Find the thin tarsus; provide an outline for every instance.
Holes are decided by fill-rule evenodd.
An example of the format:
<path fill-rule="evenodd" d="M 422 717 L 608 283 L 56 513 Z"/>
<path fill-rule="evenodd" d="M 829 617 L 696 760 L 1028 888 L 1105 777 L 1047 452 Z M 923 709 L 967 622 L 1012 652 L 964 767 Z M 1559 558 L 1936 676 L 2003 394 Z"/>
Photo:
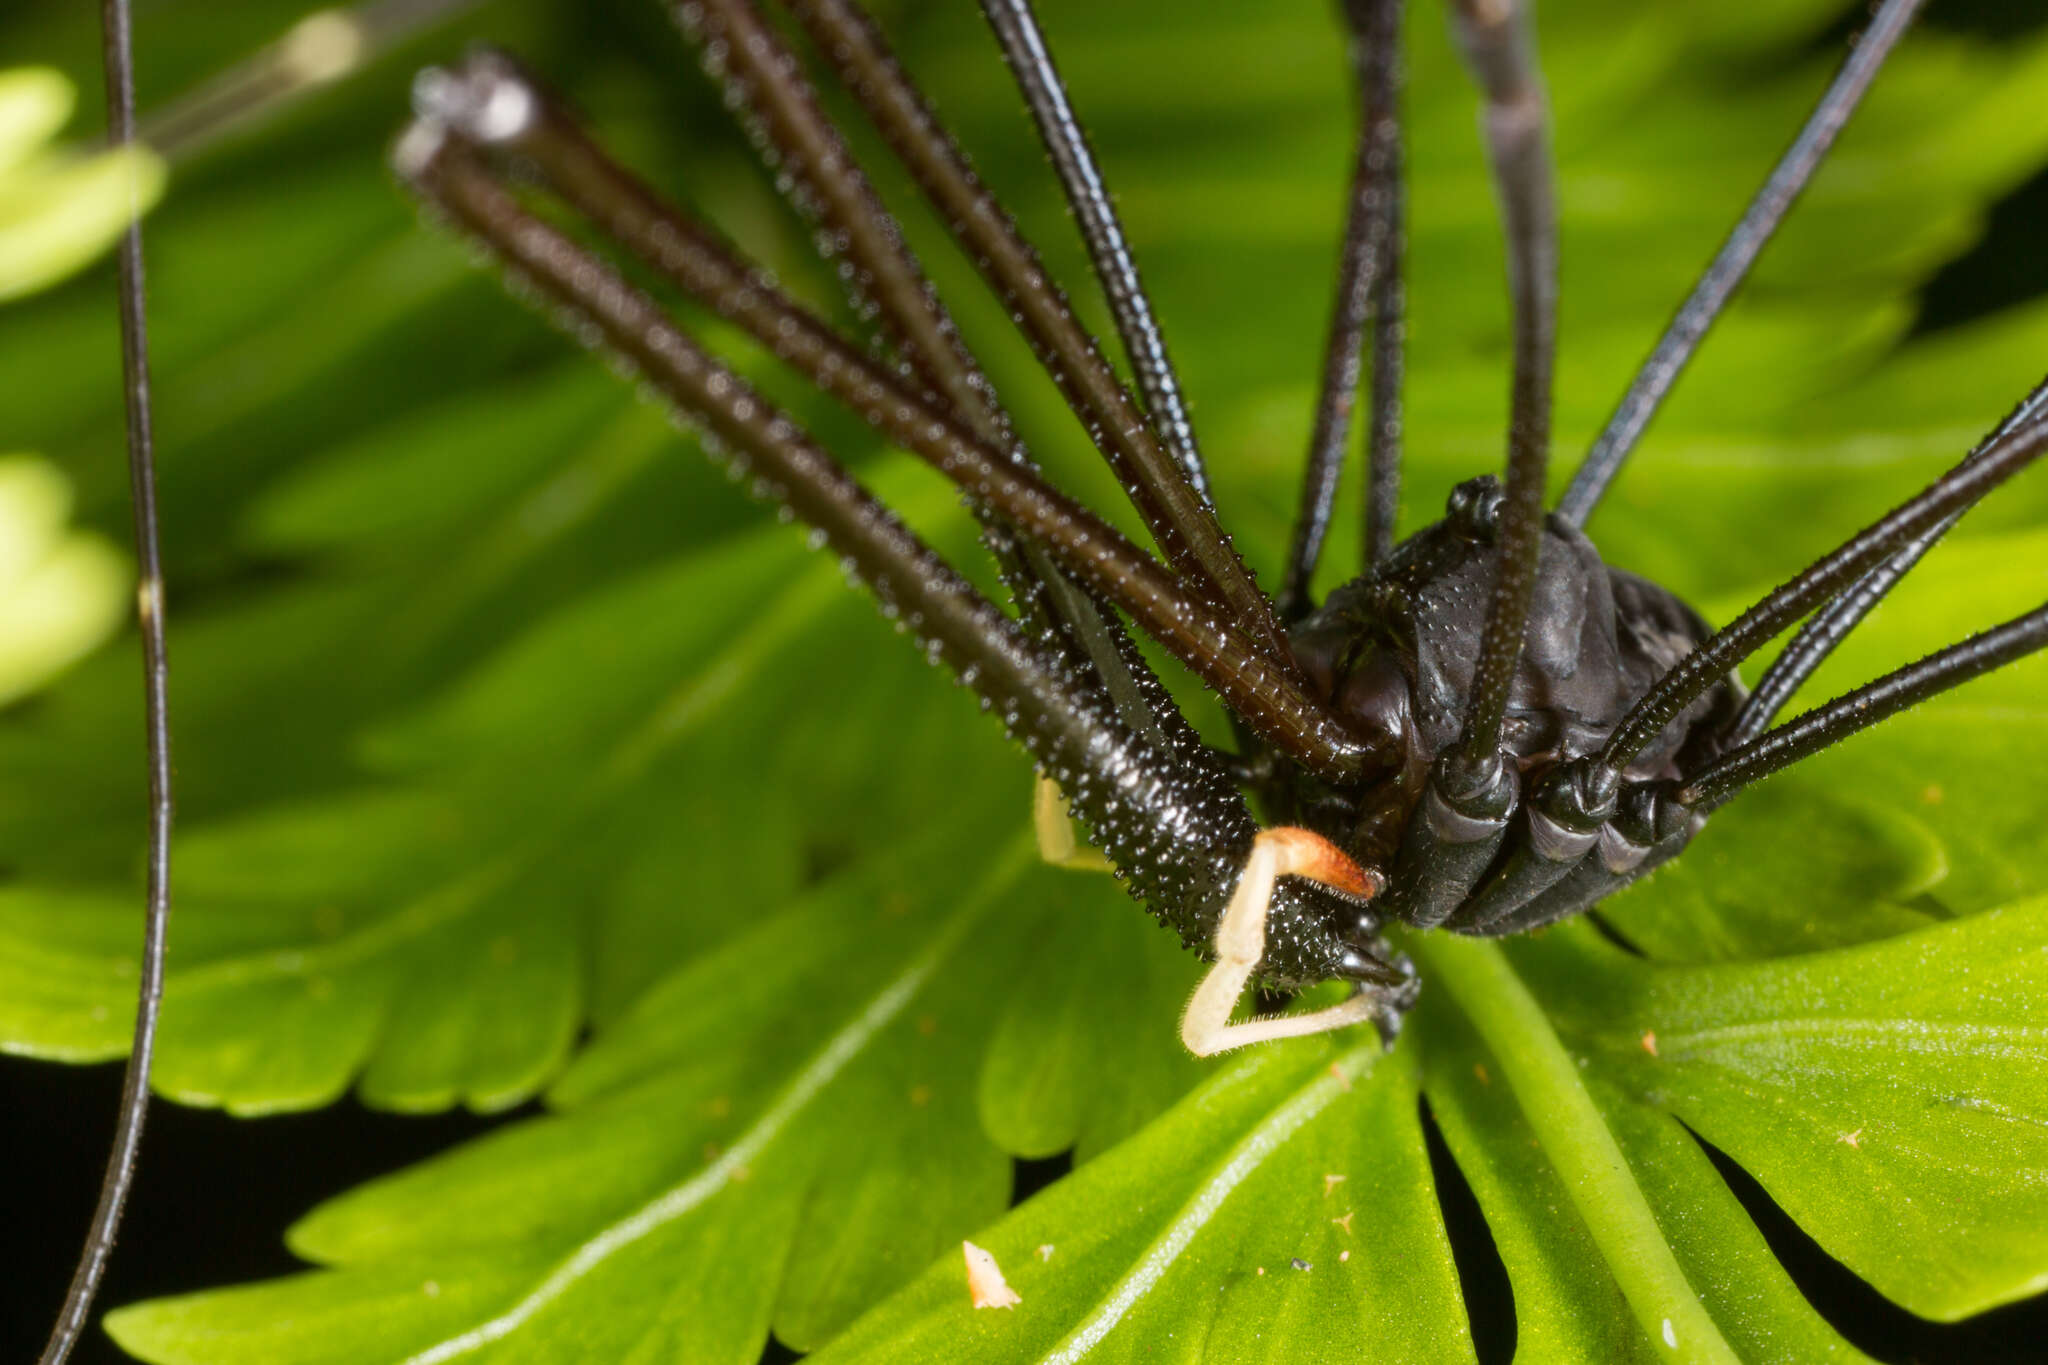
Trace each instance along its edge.
<path fill-rule="evenodd" d="M 63 1365 L 83 1332 L 116 1238 L 140 1150 L 163 987 L 170 906 L 170 839 L 174 814 L 168 703 L 168 666 L 162 560 L 158 529 L 146 316 L 146 287 L 139 201 L 117 251 L 127 444 L 138 577 L 137 603 L 143 657 L 148 786 L 146 905 L 133 1040 L 124 1076 L 115 1135 L 86 1240 L 60 1312 L 39 1359 L 39 1365 Z M 109 139 L 116 146 L 135 138 L 131 17 L 128 0 L 103 0 L 101 9 Z"/>
<path fill-rule="evenodd" d="M 1556 513 L 1575 527 L 1588 520 L 1693 355 L 1821 163 L 1895 45 L 1916 16 L 1925 0 L 1885 0 L 1826 92 L 1668 326 L 1580 466 L 1560 502 Z"/>

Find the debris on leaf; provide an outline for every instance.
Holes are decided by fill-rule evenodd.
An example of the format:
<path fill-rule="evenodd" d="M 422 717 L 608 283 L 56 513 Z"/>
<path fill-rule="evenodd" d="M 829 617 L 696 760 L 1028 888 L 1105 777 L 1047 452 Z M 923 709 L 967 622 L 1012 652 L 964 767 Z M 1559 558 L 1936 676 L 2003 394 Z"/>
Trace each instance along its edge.
<path fill-rule="evenodd" d="M 1311 1263 L 1300 1257 L 1291 1258 L 1291 1264 L 1294 1269 L 1305 1272 L 1311 1271 L 1313 1267 Z"/>
<path fill-rule="evenodd" d="M 994 1257 L 990 1252 L 964 1240 L 962 1244 L 968 1285 L 973 1305 L 976 1309 L 996 1307 L 1009 1309 L 1021 1302 L 1021 1298 L 1008 1286 Z"/>

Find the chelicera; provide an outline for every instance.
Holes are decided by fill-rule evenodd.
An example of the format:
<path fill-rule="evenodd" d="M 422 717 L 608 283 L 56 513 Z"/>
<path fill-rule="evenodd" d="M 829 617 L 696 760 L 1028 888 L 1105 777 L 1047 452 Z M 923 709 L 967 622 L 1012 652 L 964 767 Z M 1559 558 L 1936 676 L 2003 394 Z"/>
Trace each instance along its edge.
<path fill-rule="evenodd" d="M 1198 1054 L 1374 1019 L 1390 1033 L 1419 984 L 1382 932 L 1391 922 L 1485 936 L 1517 933 L 1581 912 L 1680 852 L 1714 809 L 1748 785 L 1906 706 L 2048 643 L 2048 608 L 2026 614 L 1772 729 L 1785 700 L 1958 515 L 2048 445 L 2039 389 L 1961 463 L 1715 632 L 1670 592 L 1604 564 L 1581 528 L 1676 377 L 1915 14 L 1915 0 L 1886 0 L 1814 113 L 1673 322 L 1555 510 L 1545 515 L 1557 236 L 1544 99 L 1527 6 L 1515 0 L 1458 0 L 1451 16 L 1477 82 L 1508 247 L 1515 347 L 1506 475 L 1461 485 L 1441 521 L 1393 545 L 1400 445 L 1402 170 L 1398 114 L 1400 0 L 1348 3 L 1362 112 L 1346 237 L 1301 515 L 1278 601 L 1261 592 L 1220 525 L 1178 382 L 1102 181 L 1027 0 L 982 3 L 1060 176 L 1137 380 L 1129 391 L 854 0 L 788 0 L 792 16 L 896 152 L 1011 313 L 1126 490 L 1161 553 L 1148 553 L 1046 482 L 1017 440 L 995 394 L 777 29 L 749 0 L 689 0 L 672 8 L 832 253 L 891 358 L 806 311 L 732 244 L 615 163 L 538 83 L 497 53 L 422 75 L 396 166 L 423 199 L 585 336 L 597 339 L 715 441 L 758 493 L 788 509 L 1006 724 L 1040 768 L 1042 846 L 1069 857 L 1062 802 L 1143 905 L 1216 963 L 1190 1002 L 1181 1037 Z M 822 450 L 606 261 L 528 207 L 529 185 L 551 195 L 626 254 L 733 324 L 967 491 L 1005 573 L 1014 615 L 986 600 Z M 1366 572 L 1316 606 L 1305 591 L 1328 525 L 1369 333 Z M 1203 744 L 1130 643 L 1124 617 L 1170 652 L 1225 701 L 1241 738 L 1235 754 Z M 1338 979 L 1355 988 L 1341 1005 L 1231 1024 L 1250 980 L 1285 990 Z M 1802 618 L 1807 622 L 1749 695 L 1734 666 Z"/>

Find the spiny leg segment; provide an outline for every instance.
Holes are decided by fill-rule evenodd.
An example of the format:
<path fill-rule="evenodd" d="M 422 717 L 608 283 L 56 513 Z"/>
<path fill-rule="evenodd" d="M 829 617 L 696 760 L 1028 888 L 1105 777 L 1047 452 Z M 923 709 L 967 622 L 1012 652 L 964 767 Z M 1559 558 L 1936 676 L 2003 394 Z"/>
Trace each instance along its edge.
<path fill-rule="evenodd" d="M 1355 773 L 1375 757 L 1366 747 L 1330 730 L 1321 707 L 1214 608 L 1188 597 L 1167 570 L 1086 509 L 1046 485 L 1033 469 L 1012 463 L 962 430 L 942 411 L 791 300 L 729 245 L 632 178 L 585 138 L 558 107 L 502 57 L 485 54 L 470 61 L 460 78 L 422 81 L 422 91 L 443 120 L 529 161 L 565 199 L 648 264 L 737 324 L 906 449 L 924 458 L 1101 595 L 1122 608 L 1222 694 L 1235 712 L 1279 747 L 1294 746 L 1301 735 L 1329 735 L 1328 743 L 1300 755 L 1311 766 L 1328 761 L 1333 772 Z M 516 98 L 522 116 L 498 123 L 490 110 Z"/>
<path fill-rule="evenodd" d="M 677 12 L 683 28 L 699 38 L 708 69 L 734 90 L 760 141 L 784 173 L 779 182 L 798 213 L 818 224 L 821 251 L 845 258 L 841 273 L 857 309 L 874 317 L 934 407 L 1017 466 L 1035 469 L 998 397 L 848 143 L 820 108 L 815 91 L 756 10 L 744 4 Z M 1077 685 L 1086 688 L 1089 673 L 1124 726 L 1166 744 L 1170 704 L 1112 615 L 1058 569 L 1044 547 L 1016 532 L 979 501 L 975 509 L 1021 616 L 1028 626 L 1055 639 L 1077 665 Z M 569 148 L 567 161 L 575 167 L 583 149 Z"/>
<path fill-rule="evenodd" d="M 479 118 L 490 140 L 517 141 L 515 130 L 495 127 L 490 110 L 522 110 L 510 124 L 545 118 L 544 105 L 522 86 L 518 99 L 487 83 L 473 103 L 444 75 L 422 81 L 422 119 L 400 144 L 399 169 L 427 198 L 534 287 L 588 324 L 674 402 L 681 415 L 709 426 L 756 477 L 756 487 L 814 525 L 887 604 L 996 709 L 1087 819 L 1094 839 L 1117 863 L 1135 893 L 1193 944 L 1206 945 L 1257 829 L 1221 760 L 1181 725 L 1163 748 L 1118 724 L 1095 697 L 1076 687 L 1072 662 L 1047 652 L 965 585 L 792 423 L 705 354 L 609 266 L 524 209 L 498 182 L 467 124 Z M 1334 977 L 1396 987 L 1405 980 L 1399 968 L 1330 929 L 1320 908 L 1284 888 L 1273 906 L 1265 975 L 1278 982 L 1305 983 Z M 820 341 L 778 302 L 755 312 L 736 303 L 742 293 L 764 301 L 765 279 L 745 278 L 730 307 L 801 348 Z M 907 423 L 935 422 L 948 442 L 960 439 L 956 429 L 901 389 L 859 409 L 883 423 L 898 397 L 911 404 Z M 993 507 L 1003 479 L 1024 479 L 1033 495 L 1045 491 L 1012 466 L 992 461 L 976 465 L 977 489 Z M 580 142 L 570 162 L 603 181 L 605 169 Z M 973 458 L 972 444 L 948 448 L 963 459 Z M 537 144 L 520 149 L 537 163 Z"/>
<path fill-rule="evenodd" d="M 969 168 L 965 157 L 867 17 L 851 0 L 785 0 L 819 52 L 890 144 L 974 264 L 1002 299 L 1041 361 L 1117 471 L 1170 565 L 1194 593 L 1208 595 L 1283 667 L 1293 668 L 1292 656 L 1276 614 L 1223 532 L 1213 509 L 1160 440 L 1086 332 L 1013 220 Z M 706 0 L 707 10 L 746 9 L 746 0 Z"/>

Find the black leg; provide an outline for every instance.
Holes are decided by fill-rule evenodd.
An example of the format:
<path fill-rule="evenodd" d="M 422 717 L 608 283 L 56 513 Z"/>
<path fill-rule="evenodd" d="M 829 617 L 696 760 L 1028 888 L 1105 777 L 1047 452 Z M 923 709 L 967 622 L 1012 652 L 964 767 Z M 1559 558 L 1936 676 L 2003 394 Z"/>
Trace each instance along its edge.
<path fill-rule="evenodd" d="M 1087 510 L 1045 484 L 1033 470 L 1009 462 L 781 292 L 769 277 L 676 207 L 663 203 L 592 145 L 548 97 L 500 57 L 474 58 L 460 77 L 423 78 L 420 98 L 433 115 L 466 138 L 493 143 L 531 163 L 565 199 L 640 258 L 756 338 L 901 446 L 930 462 L 1026 539 L 1045 548 L 1070 572 L 1124 610 L 1208 682 L 1260 736 L 1335 780 L 1357 776 L 1372 754 L 1335 731 L 1321 708 L 1206 603 L 1191 601 L 1167 570 Z M 527 111 L 520 121 L 500 120 L 493 112 L 514 105 Z"/>
<path fill-rule="evenodd" d="M 1844 66 L 1671 322 L 1574 476 L 1558 507 L 1558 514 L 1574 525 L 1585 524 L 1698 346 L 1773 235 L 1866 92 L 1889 53 L 1915 17 L 1925 0 L 1885 0 Z"/>
<path fill-rule="evenodd" d="M 1409 923 L 1426 927 L 1441 924 L 1464 905 L 1502 846 L 1519 798 L 1519 771 L 1502 746 L 1507 700 L 1520 658 L 1535 583 L 1548 448 L 1555 321 L 1556 224 L 1553 178 L 1547 142 L 1547 113 L 1528 10 L 1522 0 L 1498 4 L 1459 0 L 1453 7 L 1454 25 L 1485 98 L 1483 125 L 1502 211 L 1513 310 L 1514 354 L 1507 482 L 1498 508 L 1488 510 L 1498 557 L 1496 578 L 1460 739 L 1432 765 L 1423 803 L 1405 833 L 1387 909 Z"/>
<path fill-rule="evenodd" d="M 1593 763 L 1588 785 L 1597 793 L 1613 794 L 1629 761 L 1663 730 L 1677 714 L 1765 643 L 1951 515 L 1960 513 L 2039 457 L 2048 446 L 2048 418 L 2038 418 L 1989 442 L 1931 484 L 1772 592 L 1671 669 L 1624 718 Z"/>
<path fill-rule="evenodd" d="M 1374 331 L 1367 454 L 1367 485 L 1362 542 L 1365 569 L 1384 562 L 1393 552 L 1398 521 L 1402 468 L 1403 411 L 1402 386 L 1405 363 L 1405 290 L 1403 272 L 1405 249 L 1405 186 L 1400 167 L 1402 154 L 1398 134 L 1393 143 L 1389 244 L 1373 307 Z"/>
<path fill-rule="evenodd" d="M 813 91 L 750 5 L 679 10 L 717 74 L 742 95 L 763 139 L 775 148 L 799 208 L 822 222 L 821 245 L 844 252 L 855 302 L 872 312 L 924 385 L 972 432 L 1028 469 L 1030 457 L 1015 440 L 994 391 L 843 138 L 818 107 Z M 1166 726 L 1158 707 L 1146 704 L 1142 660 L 1121 646 L 1122 629 L 1052 564 L 1040 547 L 1016 543 L 1004 526 L 990 523 L 986 534 L 1021 614 L 1029 624 L 1057 639 L 1068 653 L 1092 670 L 1125 724 L 1160 738 Z"/>
<path fill-rule="evenodd" d="M 1535 582 L 1549 437 L 1556 303 L 1556 208 L 1548 141 L 1546 104 L 1527 3 L 1459 0 L 1452 6 L 1457 32 L 1485 99 L 1483 123 L 1503 218 L 1513 312 L 1514 352 L 1507 477 L 1497 530 L 1498 573 L 1456 759 L 1474 774 L 1498 764 L 1508 695 L 1518 665 Z"/>
<path fill-rule="evenodd" d="M 1719 758 L 1685 780 L 1677 792 L 1678 801 L 1704 813 L 1720 806 L 1747 786 L 1800 761 L 1907 708 L 2048 646 L 2048 606 L 2044 606 L 1904 667 L 1806 713 Z"/>
<path fill-rule="evenodd" d="M 976 433 L 993 438 L 1007 425 L 991 385 L 976 364 L 890 213 L 886 211 L 850 148 L 819 107 L 815 94 L 777 35 L 750 3 L 675 6 L 677 21 L 704 53 L 707 70 L 735 97 L 751 129 L 770 148 L 775 169 L 792 177 L 789 193 L 801 211 L 819 220 L 829 232 L 820 239 L 821 251 L 843 251 L 851 273 L 846 277 L 858 300 L 867 305 L 928 387 L 948 401 Z"/>
<path fill-rule="evenodd" d="M 1910 540 L 1813 616 L 1765 671 L 1739 715 L 1726 740 L 1730 748 L 1746 744 L 1765 732 L 1789 698 L 1961 516 L 1958 510 Z M 1974 459 L 1992 442 L 2048 412 L 2048 379 L 2044 379 L 1971 454 Z"/>
<path fill-rule="evenodd" d="M 1179 462 L 1190 484 L 1211 502 L 1205 468 L 1178 379 L 1106 187 L 1028 0 L 982 0 L 983 11 L 1019 86 L 1077 220 L 1094 271 L 1106 297 L 1145 406 L 1160 437 Z"/>
<path fill-rule="evenodd" d="M 473 149 L 429 116 L 410 129 L 395 154 L 400 174 L 426 199 L 570 319 L 594 327 L 610 349 L 664 394 L 683 418 L 713 431 L 759 489 L 822 533 L 827 546 L 968 685 L 1005 717 L 1007 727 L 1070 798 L 1100 847 L 1127 873 L 1129 888 L 1191 945 L 1206 947 L 1258 830 L 1219 758 L 1196 745 L 1185 763 L 1123 730 L 1087 692 L 1074 690 L 1067 665 L 1034 647 L 1014 624 L 939 559 L 791 421 L 674 327 L 649 300 L 608 266 L 523 208 L 493 180 Z M 1276 981 L 1298 983 L 1387 972 L 1386 966 L 1348 948 L 1297 889 L 1273 901 L 1263 971 Z"/>
<path fill-rule="evenodd" d="M 148 803 L 145 912 L 135 1021 L 114 1137 L 88 1233 L 65 1298 L 40 1357 L 40 1365 L 63 1365 L 84 1331 L 118 1231 L 140 1150 L 164 980 L 170 900 L 170 845 L 173 805 L 163 573 L 158 531 L 140 204 L 135 204 L 132 222 L 118 246 L 118 281 L 127 443 L 138 576 L 137 606 L 143 657 Z M 130 12 L 126 0 L 104 0 L 101 9 L 109 139 L 116 147 L 136 138 Z"/>
<path fill-rule="evenodd" d="M 1175 572 L 1226 610 L 1272 658 L 1291 668 L 1291 656 L 1276 614 L 1225 537 L 1208 502 L 1192 485 L 1073 315 L 1070 307 L 1006 212 L 977 178 L 867 18 L 848 0 L 805 0 L 792 6 L 819 49 L 907 166 L 966 251 L 1005 302 L 1072 407 L 1110 461 Z M 741 8 L 747 0 L 704 0 L 707 8 Z"/>
<path fill-rule="evenodd" d="M 1310 588 L 1330 522 L 1348 445 L 1360 374 L 1365 330 L 1371 323 L 1375 338 L 1366 522 L 1366 559 L 1377 563 L 1392 546 L 1392 509 L 1398 497 L 1400 321 L 1381 309 L 1390 302 L 1399 309 L 1398 257 L 1402 180 L 1398 95 L 1401 0 L 1348 0 L 1343 9 L 1351 30 L 1351 54 L 1362 105 L 1331 321 L 1301 497 L 1279 603 L 1285 620 L 1304 615 L 1311 605 Z"/>

